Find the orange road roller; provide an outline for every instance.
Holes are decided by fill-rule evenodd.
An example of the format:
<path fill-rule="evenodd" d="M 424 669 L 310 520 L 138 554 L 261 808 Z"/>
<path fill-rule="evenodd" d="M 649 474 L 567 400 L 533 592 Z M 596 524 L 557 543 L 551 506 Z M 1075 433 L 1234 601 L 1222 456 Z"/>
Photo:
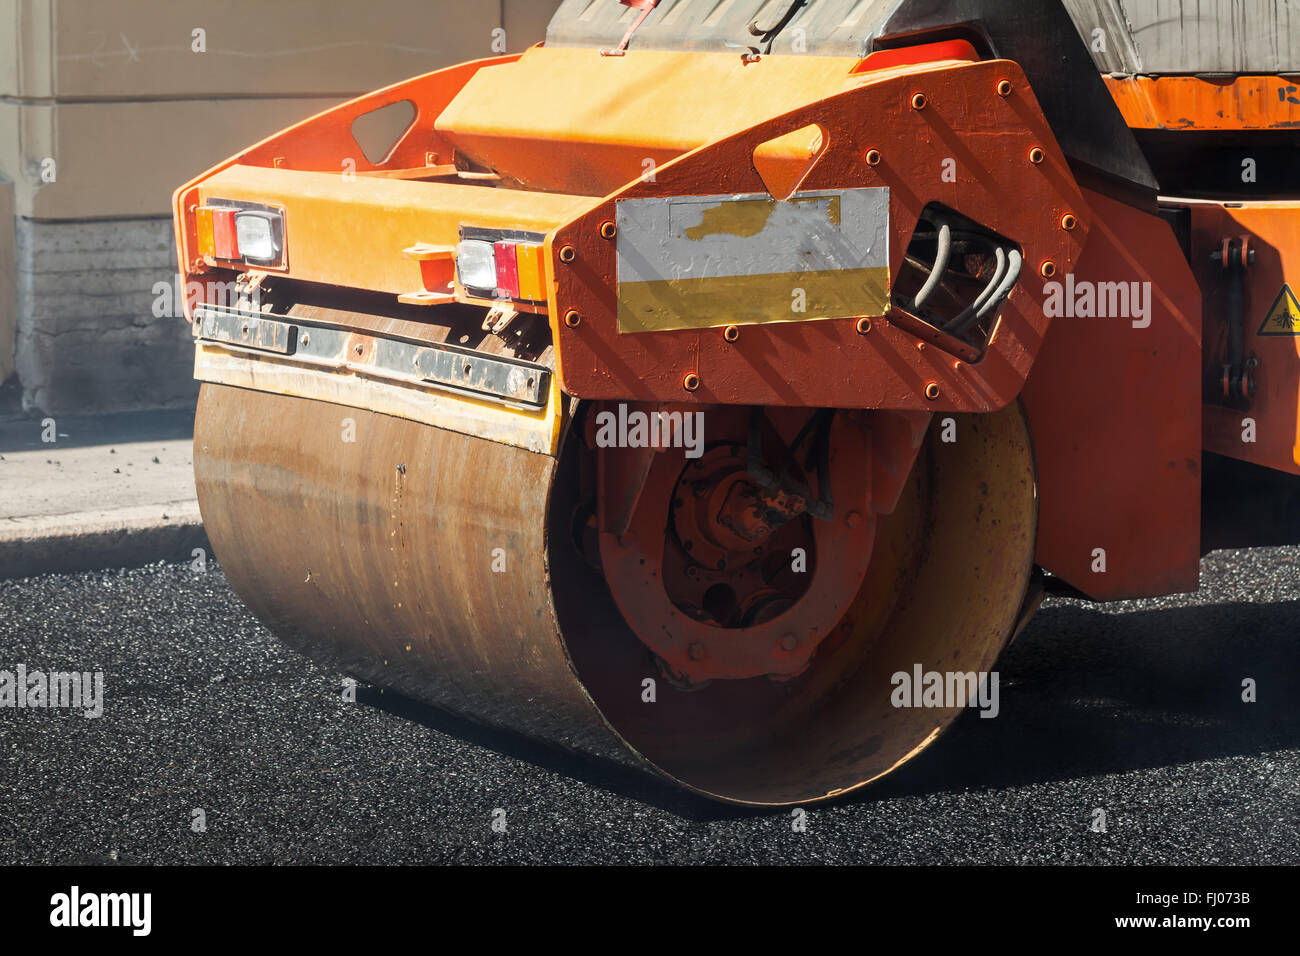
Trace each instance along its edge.
<path fill-rule="evenodd" d="M 998 656 L 1049 592 L 1113 600 L 1195 590 L 1203 545 L 1262 543 L 1290 532 L 1300 466 L 1300 233 L 1297 62 L 1241 70 L 1251 38 L 1226 77 L 1213 43 L 1149 44 L 1138 70 L 1105 59 L 1136 54 L 1127 23 L 1148 0 L 1024 4 L 1015 0 L 563 0 L 542 45 L 432 72 L 341 104 L 242 151 L 175 192 L 175 228 L 201 387 L 195 434 L 195 475 L 206 532 L 230 584 L 272 631 L 309 656 L 424 702 L 594 756 L 653 769 L 701 795 L 741 804 L 784 805 L 834 797 L 881 777 L 926 748 L 987 686 Z M 365 149 L 361 130 L 383 128 L 392 136 Z"/>

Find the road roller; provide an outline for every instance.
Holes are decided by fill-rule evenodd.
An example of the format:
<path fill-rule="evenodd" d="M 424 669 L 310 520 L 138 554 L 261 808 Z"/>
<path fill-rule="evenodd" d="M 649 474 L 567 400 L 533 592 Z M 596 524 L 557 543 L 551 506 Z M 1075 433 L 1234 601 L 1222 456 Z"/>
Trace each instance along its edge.
<path fill-rule="evenodd" d="M 1049 592 L 1104 602 L 1195 590 L 1203 545 L 1262 543 L 1288 533 L 1300 468 L 1300 321 L 1295 144 L 1300 108 L 1288 46 L 1216 29 L 1234 5 L 1201 1 L 1202 19 L 1160 17 L 1156 2 L 965 0 L 562 0 L 543 44 L 431 72 L 346 102 L 250 146 L 175 192 L 175 229 L 201 388 L 194 437 L 197 492 L 208 537 L 229 583 L 257 616 L 294 649 L 356 678 L 466 717 L 604 760 L 650 770 L 711 799 L 766 807 L 810 803 L 863 787 L 917 755 L 972 704 L 959 695 L 899 693 L 901 676 L 957 675 L 986 691 L 1000 655 Z"/>

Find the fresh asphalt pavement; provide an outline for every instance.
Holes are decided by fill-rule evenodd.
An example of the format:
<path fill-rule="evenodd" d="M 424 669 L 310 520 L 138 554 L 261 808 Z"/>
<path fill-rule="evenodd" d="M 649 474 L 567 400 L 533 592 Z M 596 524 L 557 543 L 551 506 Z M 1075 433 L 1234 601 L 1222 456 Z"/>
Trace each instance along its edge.
<path fill-rule="evenodd" d="M 1001 714 L 991 721 L 967 712 L 931 749 L 883 782 L 831 805 L 810 807 L 801 833 L 788 810 L 758 811 L 707 803 L 647 775 L 592 762 L 365 687 L 354 704 L 342 699 L 342 674 L 318 667 L 281 645 L 242 605 L 214 564 L 199 572 L 184 563 L 0 581 L 0 669 L 104 671 L 104 716 L 91 720 L 76 711 L 0 709 L 0 863 L 450 863 L 1095 863 L 1174 864 L 1300 863 L 1300 547 L 1214 552 L 1202 562 L 1202 589 L 1196 594 L 1108 605 L 1051 599 L 1001 660 Z M 1242 680 L 1257 681 L 1257 702 L 1242 702 Z M 504 810 L 505 832 L 491 828 L 495 810 Z M 1098 808 L 1105 812 L 1105 833 L 1093 828 Z"/>

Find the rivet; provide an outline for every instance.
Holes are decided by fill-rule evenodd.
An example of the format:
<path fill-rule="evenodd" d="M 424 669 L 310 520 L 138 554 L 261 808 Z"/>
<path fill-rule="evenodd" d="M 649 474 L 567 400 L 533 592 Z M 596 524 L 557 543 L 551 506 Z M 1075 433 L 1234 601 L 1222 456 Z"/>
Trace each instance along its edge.
<path fill-rule="evenodd" d="M 857 319 L 856 326 L 856 331 L 861 335 L 867 335 L 872 329 L 872 323 L 870 319 L 871 318 L 864 317 Z"/>
<path fill-rule="evenodd" d="M 700 382 L 699 376 L 695 373 L 688 373 L 683 380 L 683 386 L 685 390 L 693 392 L 698 389 Z"/>
<path fill-rule="evenodd" d="M 1041 164 L 1046 156 L 1044 152 L 1040 147 L 1034 146 L 1029 152 L 1028 159 L 1033 164 Z"/>
<path fill-rule="evenodd" d="M 573 262 L 576 258 L 576 251 L 572 245 L 563 245 L 559 252 L 559 257 L 560 261 L 567 264 Z"/>
<path fill-rule="evenodd" d="M 581 323 L 581 315 L 575 310 L 568 310 L 564 317 L 564 322 L 567 327 L 571 328 L 575 328 Z"/>
<path fill-rule="evenodd" d="M 789 632 L 781 637 L 779 644 L 782 650 L 791 651 L 797 646 L 797 641 L 794 635 Z"/>
<path fill-rule="evenodd" d="M 740 330 L 738 326 L 731 325 L 724 328 L 723 335 L 725 341 L 733 343 L 739 339 L 740 335 Z"/>
<path fill-rule="evenodd" d="M 1004 78 L 997 83 L 996 90 L 997 94 L 1002 97 L 1008 97 L 1012 91 L 1012 85 L 1010 80 Z"/>
<path fill-rule="evenodd" d="M 1061 218 L 1061 227 L 1066 231 L 1071 231 L 1075 229 L 1077 225 L 1077 219 L 1073 214 L 1067 213 Z"/>
<path fill-rule="evenodd" d="M 927 98 L 924 93 L 917 92 L 913 94 L 911 101 L 911 105 L 914 110 L 923 110 L 927 105 Z"/>
<path fill-rule="evenodd" d="M 865 155 L 865 162 L 872 167 L 878 165 L 881 161 L 882 156 L 879 150 L 872 148 L 867 151 Z"/>
<path fill-rule="evenodd" d="M 925 397 L 929 400 L 933 401 L 938 399 L 940 395 L 940 385 L 936 382 L 932 381 L 927 383 L 924 390 Z"/>
<path fill-rule="evenodd" d="M 1055 275 L 1056 269 L 1055 263 L 1050 260 L 1046 260 L 1041 264 L 1040 273 L 1044 278 L 1050 278 Z"/>
<path fill-rule="evenodd" d="M 703 643 L 699 642 L 694 642 L 689 647 L 688 651 L 690 658 L 697 661 L 703 659 L 706 654 L 706 649 Z"/>
<path fill-rule="evenodd" d="M 611 220 L 604 220 L 599 227 L 599 232 L 602 237 L 608 240 L 614 238 L 617 232 L 616 224 Z"/>

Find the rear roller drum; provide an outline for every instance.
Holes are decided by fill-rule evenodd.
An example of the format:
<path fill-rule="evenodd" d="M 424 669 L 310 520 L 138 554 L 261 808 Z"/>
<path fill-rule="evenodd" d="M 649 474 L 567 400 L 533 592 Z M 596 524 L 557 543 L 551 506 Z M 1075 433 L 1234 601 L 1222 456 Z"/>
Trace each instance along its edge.
<path fill-rule="evenodd" d="M 205 383 L 194 434 L 196 478 L 207 533 L 233 587 L 277 634 L 305 653 L 370 681 L 469 717 L 623 762 L 646 765 L 711 798 L 760 805 L 803 803 L 842 793 L 886 773 L 929 744 L 960 710 L 893 707 L 890 700 L 896 671 L 988 671 L 1016 625 L 1032 569 L 1036 514 L 1032 459 L 1025 420 L 1017 406 L 985 416 L 959 416 L 956 442 L 941 442 L 933 429 L 920 448 L 885 439 L 881 413 L 727 408 L 707 409 L 699 448 L 611 448 L 596 440 L 591 407 L 569 428 L 558 459 L 463 434 L 322 402 Z M 342 441 L 340 422 L 352 418 L 354 441 Z"/>

